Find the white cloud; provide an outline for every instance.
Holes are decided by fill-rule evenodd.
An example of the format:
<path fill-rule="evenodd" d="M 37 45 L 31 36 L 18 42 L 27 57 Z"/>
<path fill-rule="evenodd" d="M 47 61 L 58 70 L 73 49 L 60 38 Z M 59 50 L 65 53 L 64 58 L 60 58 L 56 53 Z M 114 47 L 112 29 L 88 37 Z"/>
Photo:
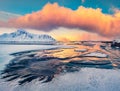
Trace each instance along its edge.
<path fill-rule="evenodd" d="M 115 13 L 119 13 L 120 11 L 120 9 L 114 6 L 110 6 L 112 7 L 109 9 L 109 12 L 114 14 Z"/>
<path fill-rule="evenodd" d="M 83 4 L 85 1 L 85 0 L 81 0 Z"/>
<path fill-rule="evenodd" d="M 12 18 L 16 18 L 21 16 L 22 15 L 11 13 L 3 11 L 0 11 L 0 21 L 6 21 Z"/>

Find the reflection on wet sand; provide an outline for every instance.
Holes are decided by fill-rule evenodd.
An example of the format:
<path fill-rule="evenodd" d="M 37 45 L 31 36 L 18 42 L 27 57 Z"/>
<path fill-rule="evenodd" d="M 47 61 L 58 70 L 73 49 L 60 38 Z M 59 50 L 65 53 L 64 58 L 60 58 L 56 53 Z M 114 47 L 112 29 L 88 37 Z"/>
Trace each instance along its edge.
<path fill-rule="evenodd" d="M 19 85 L 21 85 L 27 82 L 30 82 L 35 79 L 39 79 L 38 80 L 43 82 L 43 83 L 52 81 L 53 78 L 61 73 L 71 72 L 78 71 L 83 67 L 90 67 L 106 69 L 119 68 L 120 68 L 120 51 L 118 50 L 111 49 L 109 45 L 104 47 L 104 48 L 101 47 L 102 43 L 97 43 L 96 45 L 92 46 L 76 45 L 72 44 L 73 48 L 63 48 L 47 50 L 35 51 L 31 51 L 21 52 L 10 54 L 16 57 L 12 60 L 11 61 L 2 72 L 2 78 L 6 80 L 7 81 L 11 81 L 19 78 Z"/>

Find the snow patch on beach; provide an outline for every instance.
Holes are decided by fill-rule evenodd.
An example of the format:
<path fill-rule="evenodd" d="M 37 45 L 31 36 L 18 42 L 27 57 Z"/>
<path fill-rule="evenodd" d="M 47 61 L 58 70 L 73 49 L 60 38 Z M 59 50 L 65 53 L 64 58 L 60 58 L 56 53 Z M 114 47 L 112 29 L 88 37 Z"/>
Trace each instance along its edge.
<path fill-rule="evenodd" d="M 86 57 L 97 57 L 104 58 L 108 57 L 108 55 L 101 52 L 93 52 L 83 55 Z"/>
<path fill-rule="evenodd" d="M 7 82 L 1 82 L 0 80 L 0 91 L 120 91 L 120 85 L 119 87 L 120 81 L 120 71 L 118 70 L 112 70 L 114 69 L 110 70 L 103 69 L 87 68 L 83 68 L 78 72 L 64 74 L 60 74 L 62 75 L 58 76 L 52 81 L 48 83 L 40 83 L 39 81 L 35 80 L 30 83 L 25 84 L 21 85 L 22 86 L 16 84 L 15 82 L 11 83 Z"/>

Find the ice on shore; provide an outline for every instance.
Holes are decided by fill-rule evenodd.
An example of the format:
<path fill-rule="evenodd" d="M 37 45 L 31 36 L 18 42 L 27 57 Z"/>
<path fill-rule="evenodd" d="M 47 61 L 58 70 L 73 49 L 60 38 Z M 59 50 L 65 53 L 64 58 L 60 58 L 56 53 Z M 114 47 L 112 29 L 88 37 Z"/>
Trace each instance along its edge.
<path fill-rule="evenodd" d="M 2 82 L 2 80 L 0 80 L 0 91 L 120 91 L 120 85 L 119 87 L 120 81 L 120 71 L 118 70 L 112 70 L 114 69 L 110 70 L 102 69 L 88 68 L 84 68 L 82 69 L 78 72 L 63 74 L 62 74 L 52 81 L 48 83 L 41 84 L 39 81 L 35 80 L 27 84 L 21 85 L 23 86 L 17 85 L 16 81 L 13 82 L 15 83 L 10 83 Z"/>
<path fill-rule="evenodd" d="M 100 52 L 93 52 L 83 55 L 85 57 L 97 57 L 104 58 L 108 57 L 108 55 L 104 53 Z"/>
<path fill-rule="evenodd" d="M 76 49 L 73 51 L 78 52 L 85 52 L 89 49 Z"/>

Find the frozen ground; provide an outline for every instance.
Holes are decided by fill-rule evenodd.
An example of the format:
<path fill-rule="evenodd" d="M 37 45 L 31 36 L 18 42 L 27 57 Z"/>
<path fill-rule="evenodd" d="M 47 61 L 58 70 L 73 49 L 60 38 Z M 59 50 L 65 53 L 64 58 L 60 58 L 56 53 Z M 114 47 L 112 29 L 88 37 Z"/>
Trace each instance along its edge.
<path fill-rule="evenodd" d="M 11 83 L 12 82 L 0 82 L 0 91 L 120 91 L 120 85 L 119 87 L 120 81 L 120 70 L 112 70 L 114 69 L 109 70 L 103 69 L 87 68 L 83 68 L 78 72 L 62 74 L 58 76 L 52 81 L 48 83 L 40 83 L 37 79 L 33 81 L 30 83 L 29 83 L 22 85 L 17 85 L 17 82 L 15 81 Z"/>
<path fill-rule="evenodd" d="M 93 52 L 83 55 L 85 57 L 96 57 L 105 58 L 109 56 L 101 52 Z"/>
<path fill-rule="evenodd" d="M 23 51 L 36 50 L 50 49 L 53 48 L 59 48 L 60 47 L 65 48 L 68 46 L 62 45 L 0 45 L 0 69 L 4 69 L 3 68 L 5 65 L 6 64 L 14 57 L 9 54 L 19 52 Z M 70 45 L 69 47 L 71 47 Z"/>
<path fill-rule="evenodd" d="M 0 45 L 0 64 L 1 68 L 0 69 L 5 71 L 4 75 L 6 75 L 7 76 L 16 72 L 16 73 L 18 77 L 15 79 L 12 78 L 13 76 L 12 77 L 11 75 L 12 80 L 10 80 L 10 78 L 0 79 L 0 91 L 120 91 L 120 86 L 119 88 L 120 80 L 120 69 L 119 71 L 120 65 L 120 51 L 118 50 L 114 50 L 107 46 L 103 49 L 99 47 L 101 46 L 99 44 L 94 46 L 74 45 L 65 46 L 59 45 L 61 46 L 51 45 L 28 45 Z M 30 82 L 26 82 L 20 85 L 18 82 L 24 79 L 20 77 L 24 76 L 22 75 L 28 75 L 26 74 L 31 73 L 33 74 L 29 76 L 35 75 L 32 77 L 36 77 L 36 79 L 32 79 Z M 53 78 L 47 82 L 43 83 L 49 76 L 51 77 L 52 76 Z M 40 80 L 39 75 L 42 74 L 42 77 L 46 77 L 44 79 Z M 87 55 L 88 54 L 92 55 L 93 56 L 89 56 L 83 57 L 83 55 Z M 102 57 L 99 57 L 96 52 L 100 52 L 98 54 L 102 55 Z M 19 67 L 20 69 L 21 70 L 14 69 L 14 67 Z M 40 50 L 38 51 L 29 51 L 30 50 Z M 24 69 L 20 67 L 25 66 Z M 25 62 L 26 59 L 26 64 L 21 62 Z M 22 51 L 26 51 L 28 52 L 20 52 Z M 108 57 L 104 56 L 108 54 Z M 7 68 L 8 72 L 7 72 L 5 68 Z M 6 67 L 5 64 L 9 65 Z M 41 52 L 41 49 L 45 49 L 43 50 Z M 74 51 L 76 50 L 81 50 L 79 51 Z M 76 47 L 71 47 L 71 46 L 75 46 Z M 13 70 L 13 73 L 12 71 L 11 72 L 12 68 Z M 60 49 L 55 49 L 58 48 Z M 45 50 L 48 49 L 50 50 Z M 85 50 L 87 51 L 82 51 Z M 8 55 L 11 54 L 13 55 Z M 16 64 L 13 63 L 15 62 Z M 3 77 L 2 75 L 1 78 Z"/>

